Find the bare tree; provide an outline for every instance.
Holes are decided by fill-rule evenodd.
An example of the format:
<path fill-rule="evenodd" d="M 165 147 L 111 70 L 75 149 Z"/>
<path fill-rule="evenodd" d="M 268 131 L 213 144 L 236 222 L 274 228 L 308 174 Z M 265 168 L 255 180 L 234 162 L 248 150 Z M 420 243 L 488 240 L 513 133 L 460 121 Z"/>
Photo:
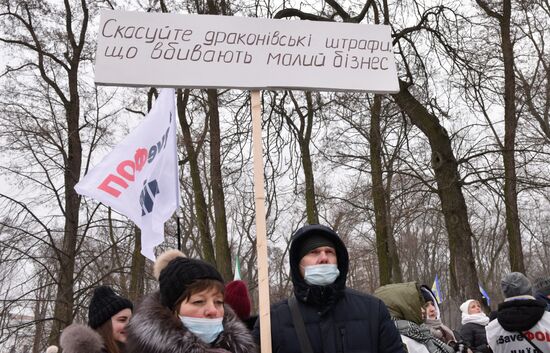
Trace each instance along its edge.
<path fill-rule="evenodd" d="M 494 8 L 499 6 L 490 6 L 485 0 L 476 0 L 476 2 L 488 16 L 497 21 L 500 31 L 501 44 L 500 45 L 503 60 L 504 72 L 504 117 L 505 127 L 503 148 L 502 152 L 504 164 L 504 196 L 506 207 L 506 225 L 509 248 L 509 258 L 512 271 L 526 272 L 523 261 L 523 253 L 521 241 L 520 222 L 517 201 L 517 184 L 515 150 L 516 148 L 516 134 L 518 119 L 516 108 L 516 78 L 514 70 L 514 49 L 512 37 L 512 4 L 511 0 L 506 0 L 502 1 L 500 12 Z"/>
<path fill-rule="evenodd" d="M 63 157 L 63 194 L 59 202 L 64 215 L 62 244 L 57 250 L 55 255 L 59 264 L 59 278 L 53 323 L 49 341 L 53 344 L 57 343 L 60 331 L 72 321 L 73 305 L 73 280 L 75 264 L 75 252 L 77 244 L 79 220 L 80 198 L 73 186 L 79 181 L 82 161 L 82 149 L 80 137 L 80 119 L 79 68 L 86 55 L 85 48 L 89 17 L 87 3 L 83 0 L 77 6 L 66 0 L 63 7 L 58 9 L 41 2 L 23 2 L 7 3 L 1 17 L 4 28 L 15 28 L 20 29 L 2 34 L 0 41 L 25 50 L 35 57 L 25 62 L 15 70 L 21 71 L 26 70 L 37 73 L 45 89 L 55 96 L 65 116 L 66 137 L 65 144 L 57 146 Z M 39 19 L 50 18 L 62 18 L 64 26 L 53 32 L 41 25 Z M 63 39 L 62 48 L 58 48 L 57 38 Z"/>

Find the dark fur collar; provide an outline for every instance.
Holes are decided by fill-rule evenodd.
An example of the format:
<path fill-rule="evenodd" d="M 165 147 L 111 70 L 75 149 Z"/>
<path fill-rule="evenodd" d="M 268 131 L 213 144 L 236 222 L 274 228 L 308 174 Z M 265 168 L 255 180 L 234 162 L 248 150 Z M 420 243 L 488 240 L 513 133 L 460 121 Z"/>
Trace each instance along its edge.
<path fill-rule="evenodd" d="M 212 345 L 206 344 L 186 328 L 178 317 L 173 314 L 168 308 L 160 304 L 160 299 L 158 291 L 144 299 L 133 316 L 128 327 L 128 339 L 126 347 L 126 353 L 204 353 L 215 348 L 221 348 L 234 353 L 256 353 L 256 348 L 251 334 L 230 308 L 226 305 L 223 323 L 224 331 Z"/>

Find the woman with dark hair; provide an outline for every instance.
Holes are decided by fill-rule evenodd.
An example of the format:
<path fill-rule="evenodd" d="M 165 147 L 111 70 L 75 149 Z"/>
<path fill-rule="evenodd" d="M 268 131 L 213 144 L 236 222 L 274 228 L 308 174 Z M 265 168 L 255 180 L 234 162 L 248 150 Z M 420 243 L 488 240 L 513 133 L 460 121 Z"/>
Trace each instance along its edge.
<path fill-rule="evenodd" d="M 194 353 L 256 353 L 256 347 L 250 333 L 230 307 L 224 304 L 224 286 L 222 277 L 213 266 L 203 261 L 187 258 L 178 250 L 171 250 L 159 256 L 154 267 L 155 276 L 159 282 L 159 291 L 147 296 L 139 306 L 128 328 L 128 343 L 126 347 L 126 353 L 173 353 L 177 352 Z"/>
<path fill-rule="evenodd" d="M 73 324 L 63 330 L 60 340 L 60 345 L 64 353 L 79 353 L 83 352 L 98 353 L 120 353 L 124 352 L 124 346 L 127 341 L 126 326 L 132 316 L 133 305 L 131 301 L 116 294 L 113 289 L 107 286 L 102 286 L 95 289 L 89 306 L 88 319 L 88 326 L 77 324 Z"/>

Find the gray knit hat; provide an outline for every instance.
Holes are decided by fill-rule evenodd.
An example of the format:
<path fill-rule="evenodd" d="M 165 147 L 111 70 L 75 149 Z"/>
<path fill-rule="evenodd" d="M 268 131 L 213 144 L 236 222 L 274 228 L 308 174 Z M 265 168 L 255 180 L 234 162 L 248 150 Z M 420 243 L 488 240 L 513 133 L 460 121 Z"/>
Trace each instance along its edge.
<path fill-rule="evenodd" d="M 544 296 L 546 296 L 550 295 L 550 277 L 540 277 L 535 280 L 533 288 L 536 293 L 541 294 Z"/>
<path fill-rule="evenodd" d="M 519 272 L 512 272 L 505 276 L 501 281 L 501 288 L 505 298 L 507 298 L 524 295 L 532 295 L 532 288 L 531 283 L 527 277 L 523 274 Z"/>

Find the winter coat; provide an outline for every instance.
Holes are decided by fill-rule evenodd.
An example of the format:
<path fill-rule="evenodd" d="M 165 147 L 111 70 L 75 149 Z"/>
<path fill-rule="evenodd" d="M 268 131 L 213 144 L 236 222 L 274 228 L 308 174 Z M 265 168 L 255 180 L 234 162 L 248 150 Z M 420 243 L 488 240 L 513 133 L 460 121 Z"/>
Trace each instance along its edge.
<path fill-rule="evenodd" d="M 253 329 L 256 322 L 258 318 L 258 315 L 253 315 L 246 319 L 242 320 L 246 327 L 252 332 Z"/>
<path fill-rule="evenodd" d="M 80 324 L 72 324 L 63 330 L 60 339 L 60 345 L 64 353 L 107 353 L 102 337 L 94 330 L 88 326 Z"/>
<path fill-rule="evenodd" d="M 158 291 L 144 299 L 135 312 L 127 328 L 128 336 L 125 353 L 196 353 L 219 352 L 226 350 L 232 353 L 257 353 L 256 346 L 249 331 L 228 305 L 224 306 L 224 315 L 223 322 L 224 330 L 212 344 L 206 343 L 192 333 L 170 309 L 160 303 L 160 295 Z"/>
<path fill-rule="evenodd" d="M 460 336 L 474 353 L 490 353 L 490 349 L 487 342 L 487 338 L 485 328 L 485 326 L 475 323 L 470 322 L 463 325 L 459 331 Z"/>
<path fill-rule="evenodd" d="M 523 298 L 515 297 L 509 298 L 503 303 L 499 304 L 497 315 L 497 319 L 490 322 L 486 327 L 487 338 L 489 345 L 494 353 L 530 352 L 534 352 L 534 348 L 521 336 L 520 331 L 524 335 L 536 346 L 544 353 L 550 352 L 550 312 L 545 311 L 545 304 L 528 295 Z"/>
<path fill-rule="evenodd" d="M 311 225 L 302 228 L 295 234 L 289 252 L 290 265 L 294 294 L 305 325 L 307 335 L 314 353 L 404 353 L 402 342 L 385 306 L 382 301 L 372 296 L 345 287 L 349 261 L 347 250 L 337 234 L 328 228 L 318 225 Z M 340 273 L 334 283 L 326 286 L 308 285 L 300 274 L 298 253 L 302 241 L 309 232 L 323 232 L 335 245 L 335 250 Z M 271 306 L 271 333 L 273 353 L 300 353 L 301 351 L 297 334 L 287 300 L 283 301 Z M 258 342 L 260 334 L 259 319 L 253 333 Z"/>
<path fill-rule="evenodd" d="M 545 310 L 548 311 L 550 311 L 550 297 L 549 299 L 546 295 L 537 292 L 535 295 L 536 299 L 544 303 L 546 306 Z"/>
<path fill-rule="evenodd" d="M 419 348 L 416 348 L 411 345 L 406 343 L 411 341 L 403 337 L 406 337 L 425 346 L 429 352 L 452 353 L 454 349 L 435 337 L 428 326 L 423 323 L 422 314 L 421 310 L 424 302 L 419 285 L 415 282 L 409 282 L 407 283 L 390 284 L 381 287 L 376 290 L 374 294 L 384 302 L 388 309 L 407 347 L 408 351 L 420 352 L 420 347 L 416 344 Z"/>

